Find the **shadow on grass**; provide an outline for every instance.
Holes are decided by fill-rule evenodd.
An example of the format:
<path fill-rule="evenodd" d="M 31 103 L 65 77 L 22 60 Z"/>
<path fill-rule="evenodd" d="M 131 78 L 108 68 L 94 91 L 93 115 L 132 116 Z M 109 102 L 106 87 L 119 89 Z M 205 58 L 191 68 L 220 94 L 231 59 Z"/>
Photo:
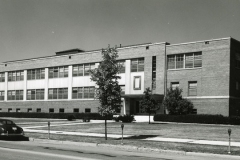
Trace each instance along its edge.
<path fill-rule="evenodd" d="M 124 139 L 142 139 L 151 138 L 159 136 L 160 135 L 133 135 L 135 136 L 128 137 L 124 137 Z M 118 138 L 115 140 L 120 140 L 123 138 Z"/>
<path fill-rule="evenodd" d="M 169 123 L 161 122 L 151 122 L 150 125 L 159 125 L 159 124 L 163 125 L 167 125 Z"/>
<path fill-rule="evenodd" d="M 10 137 L 6 136 L 0 136 L 0 140 L 9 141 L 29 141 L 29 137 L 21 136 L 11 136 L 13 137 L 9 136 Z"/>

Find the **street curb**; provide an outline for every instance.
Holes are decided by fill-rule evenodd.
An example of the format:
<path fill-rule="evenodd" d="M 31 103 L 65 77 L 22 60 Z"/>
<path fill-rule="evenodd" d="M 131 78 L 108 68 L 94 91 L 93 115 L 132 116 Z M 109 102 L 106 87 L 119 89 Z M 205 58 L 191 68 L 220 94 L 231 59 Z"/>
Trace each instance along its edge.
<path fill-rule="evenodd" d="M 95 146 L 96 148 L 97 144 L 97 143 L 80 142 L 63 141 L 56 140 L 46 139 L 39 139 L 29 138 L 29 141 L 37 142 L 48 143 L 53 143 L 68 144 L 74 145 L 87 146 Z"/>
<path fill-rule="evenodd" d="M 81 146 L 101 147 L 108 147 L 113 148 L 130 151 L 136 151 L 147 152 L 151 152 L 167 154 L 183 155 L 188 156 L 197 156 L 206 157 L 210 157 L 228 158 L 240 160 L 240 156 L 232 155 L 218 154 L 208 153 L 190 152 L 181 151 L 173 150 L 167 150 L 152 148 L 139 147 L 128 145 L 124 145 L 104 144 L 93 143 L 85 142 L 80 142 L 64 141 L 44 139 L 39 139 L 29 138 L 29 141 L 47 143 L 54 143 L 67 144 Z"/>
<path fill-rule="evenodd" d="M 226 158 L 227 159 L 228 158 L 235 159 L 239 160 L 240 158 L 240 156 L 232 155 L 219 154 L 205 153 L 191 152 L 186 152 L 186 155 L 191 156 L 196 156 L 209 157 L 222 158 Z"/>

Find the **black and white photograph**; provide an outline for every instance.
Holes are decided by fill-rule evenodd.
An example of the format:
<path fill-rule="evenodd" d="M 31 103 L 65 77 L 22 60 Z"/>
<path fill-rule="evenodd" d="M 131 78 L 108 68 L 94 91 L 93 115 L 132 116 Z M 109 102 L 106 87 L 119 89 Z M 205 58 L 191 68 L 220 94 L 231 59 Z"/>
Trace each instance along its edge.
<path fill-rule="evenodd" d="M 240 0 L 0 0 L 0 160 L 240 160 L 240 154 Z"/>

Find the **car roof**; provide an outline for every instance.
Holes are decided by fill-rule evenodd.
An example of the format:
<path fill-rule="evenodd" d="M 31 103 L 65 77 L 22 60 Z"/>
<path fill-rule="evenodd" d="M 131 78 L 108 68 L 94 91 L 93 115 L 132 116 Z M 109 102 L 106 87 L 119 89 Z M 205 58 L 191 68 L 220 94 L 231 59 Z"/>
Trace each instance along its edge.
<path fill-rule="evenodd" d="M 0 121 L 11 121 L 14 122 L 12 120 L 6 119 L 0 119 Z"/>

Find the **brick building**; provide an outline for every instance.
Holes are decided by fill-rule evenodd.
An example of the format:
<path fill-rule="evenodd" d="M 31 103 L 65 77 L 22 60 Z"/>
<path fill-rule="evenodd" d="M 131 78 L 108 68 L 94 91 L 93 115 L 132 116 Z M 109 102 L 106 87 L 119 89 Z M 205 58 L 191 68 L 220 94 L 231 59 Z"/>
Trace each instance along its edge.
<path fill-rule="evenodd" d="M 195 110 L 198 114 L 220 114 L 225 116 L 236 115 L 240 115 L 240 42 L 231 38 L 217 39 L 177 44 L 161 43 L 148 43 L 144 44 L 120 47 L 118 48 L 119 58 L 119 62 L 124 66 L 120 74 L 121 78 L 119 82 L 123 90 L 123 106 L 121 110 L 121 114 L 142 114 L 139 108 L 139 101 L 146 87 L 151 87 L 154 95 L 161 102 L 168 87 L 178 87 L 183 89 L 183 97 L 189 99 L 193 102 Z M 90 81 L 90 76 L 88 70 L 97 67 L 102 58 L 101 50 L 89 51 L 85 51 L 78 49 L 73 49 L 65 51 L 57 52 L 56 55 L 52 56 L 21 60 L 0 63 L 0 112 L 93 112 L 97 112 L 97 108 L 99 104 L 98 100 L 94 99 L 94 91 L 95 83 Z M 163 112 L 162 107 L 159 112 Z"/>

